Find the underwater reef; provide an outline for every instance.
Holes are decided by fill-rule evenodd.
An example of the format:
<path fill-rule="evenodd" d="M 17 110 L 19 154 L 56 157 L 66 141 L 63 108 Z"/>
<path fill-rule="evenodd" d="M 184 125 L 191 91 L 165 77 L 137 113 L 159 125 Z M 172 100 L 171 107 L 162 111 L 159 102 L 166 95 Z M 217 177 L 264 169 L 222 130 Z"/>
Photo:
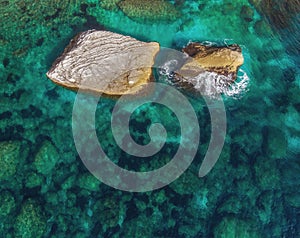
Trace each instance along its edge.
<path fill-rule="evenodd" d="M 296 18 L 300 11 L 300 2 L 299 0 L 295 0 L 287 1 L 281 0 L 277 1 L 273 0 L 251 0 L 251 3 L 264 15 L 265 15 L 275 28 L 284 28 L 288 27 L 292 24 L 293 18 Z"/>
<path fill-rule="evenodd" d="M 300 91 L 299 56 L 299 1 L 241 0 L 236 1 L 222 0 L 208 1 L 158 0 L 152 1 L 120 0 L 116 1 L 98 0 L 77 1 L 73 0 L 36 1 L 22 0 L 2 0 L 0 4 L 0 177 L 0 236 L 9 238 L 18 237 L 224 237 L 297 237 L 300 232 L 300 145 Z M 207 151 L 211 136 L 211 120 L 208 106 L 200 94 L 179 90 L 193 107 L 199 123 L 200 137 L 196 155 L 189 168 L 171 184 L 157 190 L 140 193 L 121 191 L 108 186 L 96 178 L 87 170 L 74 145 L 72 115 L 77 92 L 57 85 L 47 78 L 46 74 L 57 58 L 64 54 L 64 50 L 75 36 L 92 29 L 128 36 L 143 45 L 153 41 L 157 45 L 183 53 L 182 48 L 193 57 L 188 47 L 190 43 L 200 44 L 199 48 L 211 46 L 213 50 L 228 49 L 238 56 L 235 66 L 227 70 L 236 73 L 227 90 L 220 92 L 226 111 L 226 136 L 221 155 L 210 173 L 199 179 L 198 171 Z M 95 113 L 97 138 L 107 156 L 118 166 L 133 171 L 149 171 L 157 169 L 169 163 L 175 155 L 181 141 L 181 127 L 175 113 L 168 108 L 157 103 L 148 103 L 135 110 L 130 119 L 129 130 L 134 141 L 145 146 L 152 140 L 148 132 L 152 124 L 161 123 L 167 132 L 166 141 L 161 150 L 149 158 L 141 158 L 127 154 L 117 144 L 111 129 L 111 115 L 117 100 L 113 98 L 101 97 Z M 175 83 L 171 69 L 184 66 L 176 54 L 166 58 L 175 60 L 159 66 L 165 67 L 152 72 L 154 78 L 161 72 L 157 80 L 170 84 Z M 196 83 L 204 79 L 222 79 L 222 72 L 208 67 Z M 96 155 L 92 146 L 85 146 L 86 153 Z M 83 109 L 80 115 L 84 125 L 86 116 Z M 190 127 L 184 130 L 194 132 L 195 128 Z"/>
<path fill-rule="evenodd" d="M 134 0 L 125 0 L 123 1 L 119 1 L 118 4 L 117 4 L 124 14 L 129 17 L 137 21 L 143 21 L 141 22 L 150 21 L 175 21 L 177 17 L 180 17 L 180 13 L 175 7 L 175 6 L 167 1 L 163 0 L 154 0 L 150 1 L 148 0 L 144 1 Z"/>

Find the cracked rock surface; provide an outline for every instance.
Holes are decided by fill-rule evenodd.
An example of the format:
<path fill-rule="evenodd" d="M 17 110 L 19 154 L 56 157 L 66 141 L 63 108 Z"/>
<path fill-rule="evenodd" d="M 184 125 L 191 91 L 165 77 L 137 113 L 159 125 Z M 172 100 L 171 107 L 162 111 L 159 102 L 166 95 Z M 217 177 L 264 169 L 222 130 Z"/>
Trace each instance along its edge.
<path fill-rule="evenodd" d="M 155 42 L 148 43 L 139 41 L 131 37 L 118 34 L 106 31 L 89 30 L 78 35 L 72 40 L 63 53 L 53 64 L 52 68 L 47 72 L 47 76 L 54 82 L 67 88 L 76 90 L 80 88 L 85 91 L 101 93 L 111 96 L 118 96 L 126 94 L 134 94 L 141 90 L 152 78 L 152 68 L 155 56 L 159 50 L 159 44 Z"/>

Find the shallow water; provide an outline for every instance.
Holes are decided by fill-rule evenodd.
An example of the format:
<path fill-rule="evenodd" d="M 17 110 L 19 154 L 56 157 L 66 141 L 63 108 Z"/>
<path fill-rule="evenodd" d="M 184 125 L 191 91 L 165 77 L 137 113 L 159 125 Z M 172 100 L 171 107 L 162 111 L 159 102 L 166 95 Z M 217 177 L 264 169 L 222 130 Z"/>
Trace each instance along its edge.
<path fill-rule="evenodd" d="M 75 1 L 0 1 L 1 18 L 0 29 L 0 179 L 0 233 L 7 237 L 299 237 L 300 231 L 300 113 L 299 38 L 299 18 L 291 22 L 289 27 L 280 30 L 273 25 L 246 0 L 234 1 L 184 1 L 176 10 L 181 14 L 174 21 L 146 21 L 128 18 L 121 10 L 112 11 L 101 8 L 101 2 L 92 0 L 81 3 Z M 221 155 L 211 172 L 203 178 L 198 178 L 198 171 L 207 151 L 212 129 L 209 110 L 204 99 L 199 95 L 193 95 L 183 92 L 195 110 L 200 128 L 200 142 L 195 158 L 190 166 L 177 180 L 158 190 L 140 193 L 121 191 L 110 187 L 94 178 L 85 167 L 77 152 L 72 133 L 72 114 L 76 93 L 53 84 L 45 75 L 52 63 L 61 53 L 72 37 L 81 31 L 93 28 L 104 29 L 131 36 L 144 41 L 158 41 L 162 47 L 180 49 L 190 41 L 211 42 L 220 45 L 236 43 L 242 47 L 245 62 L 240 71 L 240 84 L 241 90 L 233 95 L 234 89 L 222 95 L 226 111 L 227 133 Z M 104 150 L 113 162 L 124 168 L 135 171 L 146 171 L 159 168 L 169 162 L 178 150 L 180 141 L 180 125 L 173 112 L 164 106 L 147 103 L 132 114 L 130 124 L 133 139 L 138 143 L 147 144 L 150 140 L 147 130 L 152 123 L 161 122 L 168 133 L 166 145 L 161 150 L 150 158 L 141 158 L 130 156 L 120 149 L 113 137 L 110 125 L 111 113 L 117 101 L 103 97 L 97 107 L 97 136 Z M 247 6 L 254 12 L 251 21 L 240 14 L 242 6 Z M 85 149 L 93 155 L 94 151 L 92 146 Z M 192 126 L 187 131 L 194 131 Z"/>

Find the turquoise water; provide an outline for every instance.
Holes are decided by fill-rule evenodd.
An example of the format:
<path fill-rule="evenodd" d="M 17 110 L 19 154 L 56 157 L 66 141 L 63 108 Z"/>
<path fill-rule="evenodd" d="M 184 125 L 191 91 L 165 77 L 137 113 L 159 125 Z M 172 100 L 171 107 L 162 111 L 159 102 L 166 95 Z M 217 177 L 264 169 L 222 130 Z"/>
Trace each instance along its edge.
<path fill-rule="evenodd" d="M 176 10 L 179 15 L 168 20 L 135 19 L 127 17 L 121 10 L 107 10 L 102 8 L 105 1 L 57 1 L 0 1 L 0 48 L 0 221 L 0 237 L 299 237 L 300 231 L 300 113 L 299 38 L 299 19 L 297 15 L 284 29 L 280 29 L 246 0 L 234 1 L 177 1 Z M 211 129 L 208 109 L 201 97 L 187 95 L 197 115 L 200 129 L 200 145 L 192 165 L 173 183 L 158 190 L 142 193 L 125 192 L 109 187 L 93 177 L 85 167 L 76 150 L 72 133 L 72 112 L 76 93 L 53 84 L 45 75 L 54 60 L 60 55 L 67 44 L 77 33 L 91 28 L 104 29 L 131 36 L 144 41 L 157 41 L 164 47 L 179 49 L 190 41 L 207 41 L 222 45 L 236 43 L 242 46 L 245 62 L 241 69 L 248 75 L 244 88 L 236 96 L 223 95 L 227 118 L 227 131 L 224 148 L 216 165 L 205 178 L 198 178 L 198 170 L 207 150 Z M 150 141 L 146 129 L 152 123 L 161 122 L 169 133 L 166 146 L 149 160 L 132 157 L 120 150 L 114 141 L 110 126 L 110 119 L 115 100 L 102 98 L 97 107 L 97 136 L 107 155 L 118 165 L 132 170 L 143 171 L 160 167 L 170 161 L 178 148 L 179 124 L 171 111 L 159 105 L 146 105 L 132 115 L 130 128 L 137 143 L 146 144 Z"/>

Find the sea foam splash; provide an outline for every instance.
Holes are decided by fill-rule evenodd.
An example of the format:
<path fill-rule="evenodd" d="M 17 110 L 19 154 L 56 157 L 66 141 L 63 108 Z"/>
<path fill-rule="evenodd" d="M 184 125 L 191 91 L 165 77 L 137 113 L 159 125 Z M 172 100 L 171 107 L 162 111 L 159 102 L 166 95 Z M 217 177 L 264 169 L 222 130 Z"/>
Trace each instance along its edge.
<path fill-rule="evenodd" d="M 250 79 L 246 72 L 242 69 L 239 69 L 238 72 L 237 79 L 227 87 L 222 90 L 224 90 L 223 93 L 227 96 L 231 96 L 237 98 L 241 97 L 242 95 L 248 91 L 248 87 Z"/>
<path fill-rule="evenodd" d="M 217 94 L 221 94 L 235 98 L 240 98 L 244 93 L 248 91 L 249 78 L 247 74 L 243 69 L 239 69 L 236 80 L 233 80 L 232 74 L 227 76 L 208 71 L 203 71 L 195 77 L 191 78 L 186 78 L 182 77 L 180 80 L 181 83 L 186 83 L 193 87 L 195 91 L 200 93 L 203 95 L 213 97 Z M 159 72 L 160 75 L 165 76 L 164 79 L 165 82 L 174 86 L 176 86 L 179 84 L 174 79 L 175 74 L 179 64 L 177 60 L 171 60 L 166 62 L 160 67 Z"/>

